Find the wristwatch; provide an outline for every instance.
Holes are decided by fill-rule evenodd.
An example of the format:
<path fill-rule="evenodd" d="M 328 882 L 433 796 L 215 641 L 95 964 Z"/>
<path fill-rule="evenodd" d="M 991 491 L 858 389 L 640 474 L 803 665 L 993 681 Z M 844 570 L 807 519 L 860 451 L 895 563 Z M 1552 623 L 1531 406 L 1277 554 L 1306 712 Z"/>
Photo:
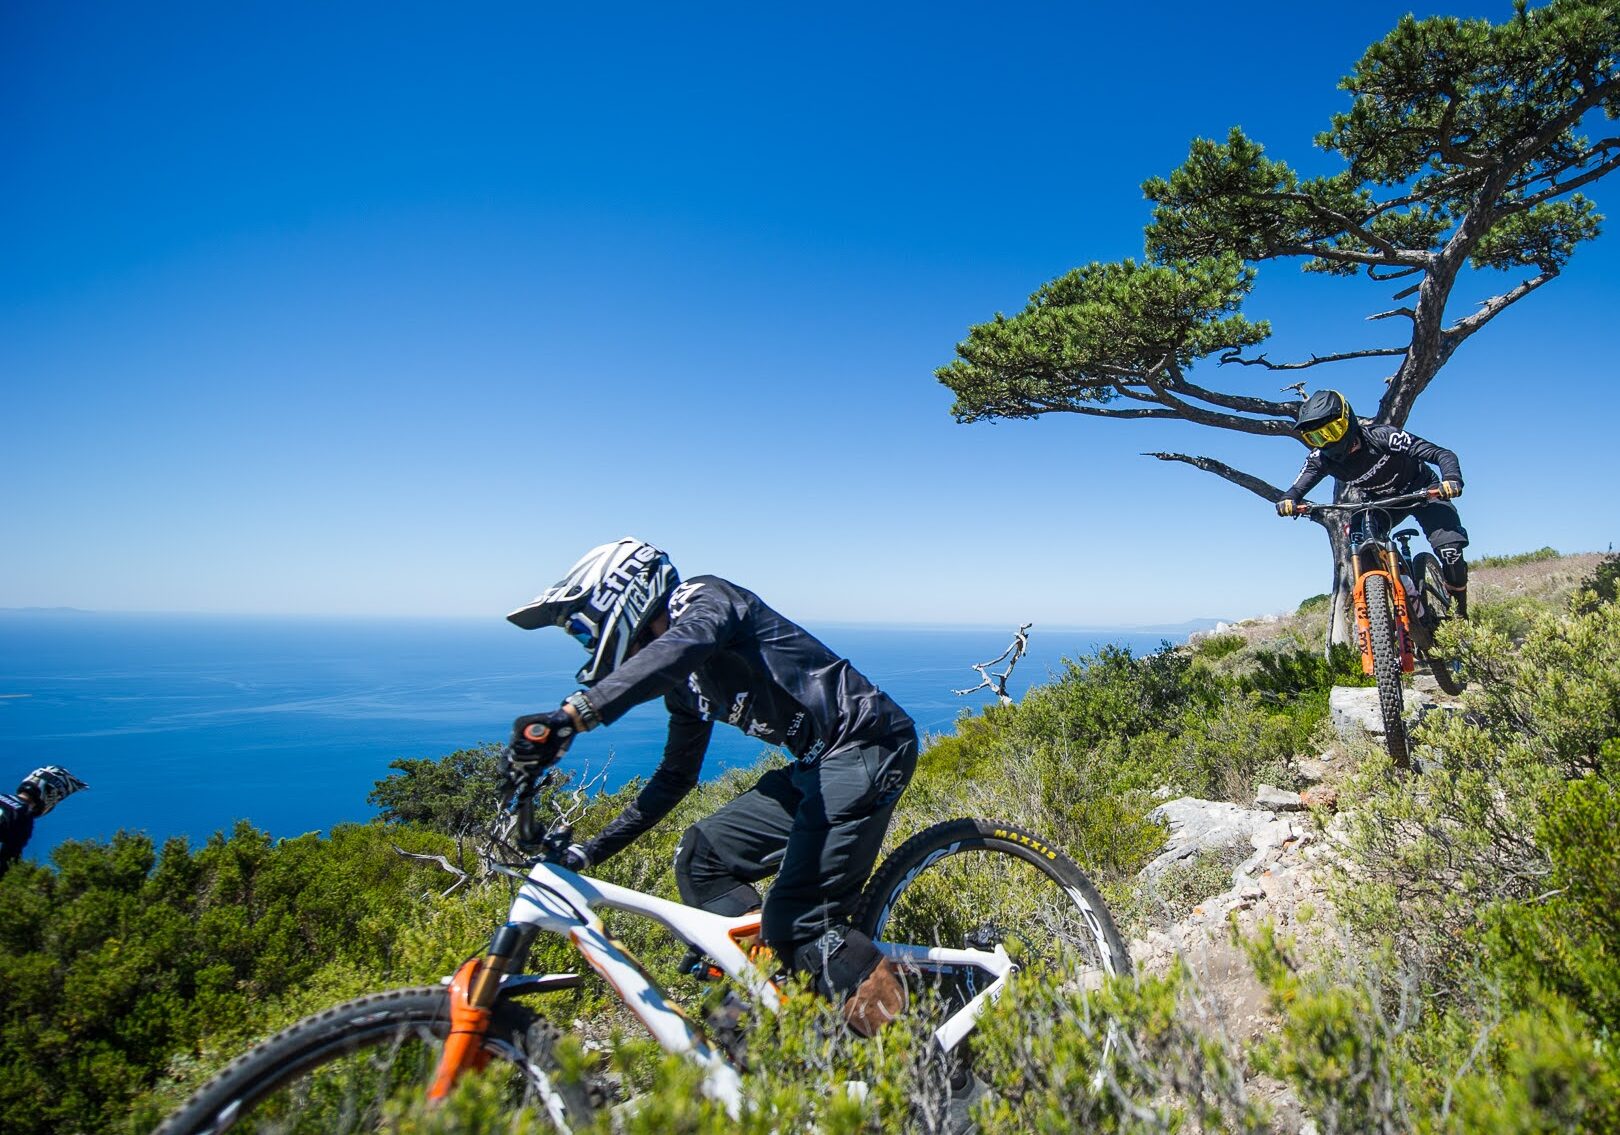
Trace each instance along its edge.
<path fill-rule="evenodd" d="M 563 701 L 564 705 L 572 708 L 578 716 L 583 731 L 589 731 L 602 724 L 600 717 L 586 695 L 583 691 L 576 691 L 566 697 Z"/>

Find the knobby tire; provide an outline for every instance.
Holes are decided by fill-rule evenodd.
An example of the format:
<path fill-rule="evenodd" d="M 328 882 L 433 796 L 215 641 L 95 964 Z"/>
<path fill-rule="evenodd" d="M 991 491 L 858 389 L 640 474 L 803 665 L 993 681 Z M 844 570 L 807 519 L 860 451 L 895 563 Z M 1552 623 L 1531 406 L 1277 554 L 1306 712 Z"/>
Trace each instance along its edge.
<path fill-rule="evenodd" d="M 1409 744 L 1404 721 L 1404 704 L 1397 633 L 1388 581 L 1383 575 L 1369 574 L 1364 581 L 1364 593 L 1367 606 L 1369 630 L 1381 715 L 1385 729 L 1385 746 L 1396 765 L 1403 768 L 1409 766 Z"/>
<path fill-rule="evenodd" d="M 1017 946 L 1039 954 L 1060 946 L 1065 959 L 1113 976 L 1132 972 L 1129 951 L 1096 887 L 1066 854 L 1035 834 L 1005 822 L 968 818 L 940 822 L 906 840 L 878 869 L 865 890 L 854 924 L 874 939 L 954 947 L 989 945 L 985 938 L 1019 938 Z"/>
<path fill-rule="evenodd" d="M 392 1129 L 391 1112 L 403 1091 L 405 1101 L 423 1099 L 449 1026 L 448 992 L 434 985 L 371 994 L 303 1019 L 237 1058 L 201 1088 L 153 1135 L 216 1135 L 225 1131 L 352 1132 Z M 595 1088 L 556 1076 L 555 1045 L 560 1035 L 554 1026 L 513 1001 L 498 1001 L 484 1047 L 492 1068 L 509 1073 L 508 1106 L 529 1105 L 547 1115 L 542 1086 L 547 1082 L 564 1109 L 563 1130 L 585 1125 L 602 1100 Z M 331 1067 L 341 1061 L 351 1062 L 336 1072 Z"/>

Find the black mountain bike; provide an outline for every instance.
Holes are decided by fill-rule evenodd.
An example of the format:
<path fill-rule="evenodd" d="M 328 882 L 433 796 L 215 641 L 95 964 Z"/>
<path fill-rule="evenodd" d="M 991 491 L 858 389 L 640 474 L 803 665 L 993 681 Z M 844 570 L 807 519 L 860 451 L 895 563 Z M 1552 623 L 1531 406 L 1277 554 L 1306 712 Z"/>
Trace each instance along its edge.
<path fill-rule="evenodd" d="M 1331 504 L 1300 503 L 1299 516 L 1315 512 L 1342 512 L 1348 543 L 1343 578 L 1353 580 L 1356 643 L 1365 673 L 1375 677 L 1388 752 L 1399 767 L 1409 766 L 1410 748 L 1405 722 L 1401 674 L 1413 672 L 1420 660 L 1428 666 L 1442 690 L 1455 695 L 1464 687 L 1448 660 L 1435 654 L 1435 631 L 1451 612 L 1453 601 L 1437 557 L 1430 552 L 1410 553 L 1410 541 L 1419 534 L 1415 528 L 1392 532 L 1398 512 L 1440 497 L 1438 487 L 1416 492 L 1377 500 Z"/>

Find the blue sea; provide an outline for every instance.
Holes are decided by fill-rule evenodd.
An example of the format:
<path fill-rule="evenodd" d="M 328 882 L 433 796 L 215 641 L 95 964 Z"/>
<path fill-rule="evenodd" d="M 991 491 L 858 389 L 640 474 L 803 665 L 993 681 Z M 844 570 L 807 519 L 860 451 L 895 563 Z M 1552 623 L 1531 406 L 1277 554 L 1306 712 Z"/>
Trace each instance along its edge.
<path fill-rule="evenodd" d="M 519 631 L 499 619 L 337 619 L 0 611 L 0 787 L 7 789 L 37 764 L 63 764 L 91 786 L 39 821 L 28 855 L 41 860 L 63 839 L 108 838 L 120 828 L 144 831 L 160 842 L 176 834 L 197 842 L 243 818 L 281 838 L 373 816 L 365 796 L 395 758 L 440 756 L 482 742 L 504 740 L 514 716 L 554 706 L 570 690 L 583 653 L 566 635 Z M 989 704 L 988 690 L 960 697 L 951 691 L 979 683 L 971 664 L 995 658 L 1011 641 L 1011 630 L 826 625 L 808 628 L 895 698 L 928 734 L 948 731 L 959 714 Z M 610 788 L 651 772 L 660 756 L 666 716 L 655 702 L 576 742 L 566 765 L 605 773 Z M 1010 685 L 1015 696 L 1061 670 L 1063 661 L 1113 642 L 1141 653 L 1158 647 L 1165 633 L 1037 628 Z M 704 775 L 753 762 L 763 750 L 761 743 L 723 725 L 716 729 Z"/>

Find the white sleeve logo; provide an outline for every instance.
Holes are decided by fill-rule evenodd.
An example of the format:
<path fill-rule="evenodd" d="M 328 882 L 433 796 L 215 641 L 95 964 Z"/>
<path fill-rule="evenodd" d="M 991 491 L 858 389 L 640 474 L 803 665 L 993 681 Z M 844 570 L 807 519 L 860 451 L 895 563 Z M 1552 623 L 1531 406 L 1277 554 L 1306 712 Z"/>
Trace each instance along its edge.
<path fill-rule="evenodd" d="M 1388 444 L 1390 449 L 1396 451 L 1408 450 L 1412 447 L 1413 439 L 1412 435 L 1405 431 L 1396 430 L 1389 436 Z"/>
<path fill-rule="evenodd" d="M 671 620 L 678 619 L 685 612 L 694 596 L 704 585 L 699 582 L 687 582 L 679 585 L 671 594 L 668 606 L 668 610 Z"/>

